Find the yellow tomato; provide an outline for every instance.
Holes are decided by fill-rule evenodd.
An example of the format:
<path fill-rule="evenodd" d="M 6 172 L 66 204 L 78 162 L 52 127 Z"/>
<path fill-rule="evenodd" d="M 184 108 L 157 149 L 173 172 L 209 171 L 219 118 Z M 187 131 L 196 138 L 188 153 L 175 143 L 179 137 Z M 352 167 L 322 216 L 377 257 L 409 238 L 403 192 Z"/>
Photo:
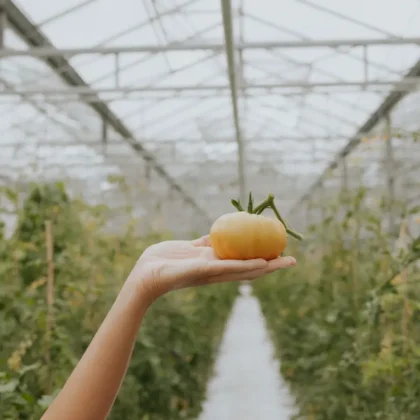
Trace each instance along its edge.
<path fill-rule="evenodd" d="M 260 258 L 267 260 L 271 260 L 276 258 L 282 253 L 286 246 L 287 242 L 287 235 L 285 227 L 282 222 L 261 215 L 253 214 L 243 211 L 222 215 L 215 221 L 210 230 L 210 238 L 212 246 L 217 256 L 221 259 L 227 259 L 246 260 Z"/>

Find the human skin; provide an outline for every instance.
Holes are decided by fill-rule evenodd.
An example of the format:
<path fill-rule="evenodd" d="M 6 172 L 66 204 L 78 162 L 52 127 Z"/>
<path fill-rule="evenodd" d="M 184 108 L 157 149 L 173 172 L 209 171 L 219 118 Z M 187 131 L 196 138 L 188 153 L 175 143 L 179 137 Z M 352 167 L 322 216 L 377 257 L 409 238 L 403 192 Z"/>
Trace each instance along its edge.
<path fill-rule="evenodd" d="M 293 257 L 280 257 L 269 262 L 260 259 L 244 261 L 232 260 L 218 260 L 210 244 L 209 236 L 192 241 L 167 241 L 156 244 L 146 249 L 133 268 L 111 308 L 87 349 L 58 395 L 40 420 L 105 420 L 111 410 L 127 370 L 132 354 L 136 337 L 147 309 L 159 297 L 173 290 L 218 283 L 247 280 L 253 280 L 277 270 L 294 266 L 296 262 Z"/>

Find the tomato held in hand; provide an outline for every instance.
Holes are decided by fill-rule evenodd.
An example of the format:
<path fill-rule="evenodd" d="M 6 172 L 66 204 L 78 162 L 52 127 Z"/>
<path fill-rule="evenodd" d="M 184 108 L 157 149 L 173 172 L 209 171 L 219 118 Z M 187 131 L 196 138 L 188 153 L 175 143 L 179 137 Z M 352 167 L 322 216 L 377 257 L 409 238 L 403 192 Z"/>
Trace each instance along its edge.
<path fill-rule="evenodd" d="M 261 215 L 250 214 L 246 212 L 237 212 L 223 215 L 215 221 L 210 231 L 210 237 L 212 246 L 217 256 L 222 259 L 230 259 L 243 260 L 261 258 L 268 260 L 276 258 L 282 253 L 286 246 L 287 242 L 287 236 L 285 227 L 280 221 L 271 219 Z"/>
<path fill-rule="evenodd" d="M 270 260 L 274 259 L 281 255 L 287 244 L 287 232 L 301 241 L 302 236 L 290 229 L 286 223 L 281 217 L 274 204 L 274 197 L 270 194 L 268 198 L 258 206 L 254 208 L 251 194 L 249 200 L 248 211 L 244 211 L 239 201 L 232 200 L 232 203 L 240 212 L 229 213 L 221 216 L 215 221 L 210 230 L 210 238 L 212 246 L 217 256 L 221 259 L 228 259 L 245 260 L 259 258 Z M 261 215 L 262 211 L 269 207 L 272 208 L 278 219 L 272 219 Z"/>

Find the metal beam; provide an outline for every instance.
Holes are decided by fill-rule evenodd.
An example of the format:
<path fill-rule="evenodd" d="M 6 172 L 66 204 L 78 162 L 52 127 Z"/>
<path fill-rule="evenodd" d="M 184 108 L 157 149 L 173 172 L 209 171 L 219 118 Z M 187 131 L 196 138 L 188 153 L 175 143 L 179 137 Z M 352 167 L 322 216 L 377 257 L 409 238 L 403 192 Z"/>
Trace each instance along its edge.
<path fill-rule="evenodd" d="M 140 143 L 136 141 L 133 134 L 118 117 L 96 94 L 97 101 L 90 104 L 93 110 L 122 136 L 126 141 L 136 152 L 153 165 L 155 171 L 167 181 L 169 185 L 183 197 L 185 201 L 208 218 L 206 214 L 195 201 L 192 197 L 187 194 L 169 175 L 166 171 L 144 147 Z M 29 47 L 55 49 L 55 47 L 51 42 L 40 30 L 15 4 L 12 0 L 6 0 L 3 7 L 7 15 L 10 26 L 28 43 Z M 78 73 L 62 55 L 56 55 L 53 57 L 49 57 L 45 59 L 46 64 L 55 71 L 59 71 L 60 78 L 67 84 L 76 88 L 87 89 L 92 93 L 91 89 L 88 85 Z"/>
<path fill-rule="evenodd" d="M 5 89 L 0 90 L 0 96 L 31 95 L 49 96 L 58 95 L 92 95 L 112 93 L 123 93 L 127 95 L 136 92 L 167 92 L 180 93 L 190 91 L 205 91 L 230 90 L 230 85 L 220 84 L 216 85 L 189 85 L 167 86 L 124 86 L 112 88 L 97 88 L 85 85 L 74 85 L 74 87 L 64 88 L 26 88 L 22 89 L 17 87 L 15 90 Z M 420 88 L 420 77 L 413 77 L 400 80 L 381 80 L 359 81 L 315 82 L 263 83 L 241 86 L 236 86 L 240 89 L 247 90 L 270 90 L 301 89 L 307 92 L 313 89 L 324 88 L 357 88 L 360 90 L 364 90 L 370 87 L 380 87 L 391 88 L 396 91 L 401 92 L 413 91 Z M 97 98 L 98 103 L 96 106 L 104 104 Z"/>
<path fill-rule="evenodd" d="M 73 141 L 65 142 L 61 139 L 53 140 L 40 140 L 36 142 L 29 141 L 25 142 L 17 141 L 18 142 L 0 140 L 0 147 L 66 147 L 78 147 L 82 146 L 93 147 L 101 147 L 103 143 L 99 136 L 82 136 L 79 141 Z M 142 144 L 166 147 L 195 144 L 198 147 L 218 145 L 234 144 L 232 137 L 220 138 L 198 138 L 184 138 L 163 139 L 161 138 L 151 138 L 142 140 Z M 266 142 L 272 143 L 282 141 L 291 141 L 302 142 L 319 140 L 326 141 L 344 140 L 348 139 L 348 135 L 343 134 L 338 136 L 321 135 L 319 136 L 314 135 L 308 136 L 303 135 L 299 136 L 280 135 L 276 136 L 261 136 L 255 141 L 255 145 L 260 145 Z M 122 142 L 120 138 L 116 138 L 108 137 L 107 146 L 121 146 Z M 358 138 L 369 138 L 368 134 L 360 134 Z M 371 136 L 377 139 L 378 136 Z"/>
<path fill-rule="evenodd" d="M 190 91 L 185 94 L 179 92 L 175 95 L 169 90 L 166 95 L 157 95 L 153 93 L 147 94 L 144 92 L 130 92 L 130 94 L 117 92 L 109 95 L 105 98 L 101 98 L 103 103 L 117 103 L 121 101 L 127 102 L 134 101 L 139 103 L 152 102 L 151 106 L 155 106 L 164 101 L 169 101 L 173 100 L 180 101 L 186 101 L 192 99 L 203 101 L 219 98 L 223 99 L 231 93 L 228 90 L 224 91 L 209 91 L 205 94 L 200 93 L 194 94 L 194 91 Z M 91 96 L 85 96 L 83 97 L 67 95 L 60 96 L 49 95 L 48 100 L 49 104 L 85 103 L 87 104 L 98 101 Z M 0 104 L 13 105 L 20 105 L 19 95 L 0 95 Z M 270 91 L 257 91 L 252 94 L 250 90 L 244 92 L 249 100 L 265 98 L 271 95 Z M 283 91 L 282 96 L 286 98 L 293 98 L 308 94 L 307 90 L 297 90 L 295 91 Z M 323 91 L 310 91 L 311 96 L 320 96 L 324 97 L 327 92 Z M 333 101 L 340 102 L 344 105 L 351 107 L 351 104 L 335 97 Z M 384 93 L 383 89 L 372 89 L 367 90 L 370 93 Z M 354 90 L 345 89 L 341 91 L 342 94 L 349 93 L 354 93 Z M 339 90 L 334 89 L 334 93 L 340 93 Z"/>
<path fill-rule="evenodd" d="M 306 103 L 302 105 L 302 111 L 308 109 L 319 115 L 325 116 L 328 115 L 328 117 L 335 121 L 348 125 L 348 126 L 357 127 L 357 124 L 353 121 L 329 111 L 324 108 L 323 108 L 309 104 L 310 103 Z M 271 105 L 262 103 L 261 105 L 269 109 L 278 110 L 278 107 Z"/>
<path fill-rule="evenodd" d="M 346 14 L 337 11 L 314 2 L 307 0 L 296 0 L 308 7 L 312 8 L 319 12 L 320 11 L 325 14 L 332 16 L 351 23 L 368 30 L 378 32 L 392 39 L 398 39 L 395 35 L 387 30 L 362 21 L 354 18 Z"/>
<path fill-rule="evenodd" d="M 222 52 L 225 48 L 225 44 L 217 43 L 185 43 L 176 45 L 158 45 L 154 44 L 135 46 L 94 46 L 82 48 L 56 48 L 52 46 L 37 46 L 27 49 L 16 49 L 6 48 L 0 51 L 0 57 L 24 56 L 41 57 L 69 57 L 79 55 L 106 55 L 144 53 L 151 53 L 193 51 L 217 51 Z M 316 48 L 360 47 L 378 46 L 382 45 L 395 46 L 414 44 L 415 45 L 420 45 L 420 37 L 409 37 L 407 38 L 367 38 L 345 39 L 309 40 L 287 41 L 264 41 L 239 43 L 233 48 L 236 50 L 258 50 Z"/>
<path fill-rule="evenodd" d="M 249 161 L 253 161 L 255 157 L 262 157 L 266 159 L 273 157 L 277 160 L 282 159 L 287 151 L 289 156 L 320 156 L 331 157 L 337 148 L 317 148 L 315 154 L 312 149 L 306 146 L 293 148 L 293 155 L 290 154 L 291 144 L 287 145 L 281 141 L 276 146 L 269 147 L 269 145 L 259 149 L 256 147 L 252 148 L 252 156 L 249 157 Z M 176 161 L 181 166 L 188 162 L 210 161 L 213 160 L 212 156 L 221 154 L 219 150 L 214 150 L 214 153 L 203 150 L 203 145 L 197 145 L 196 149 L 189 146 L 179 150 L 170 146 L 156 150 L 162 163 L 170 163 Z M 90 156 L 96 152 L 103 152 L 103 158 L 109 159 L 119 157 L 129 160 L 134 161 L 138 164 L 137 156 L 130 154 L 125 151 L 120 152 L 116 149 L 111 150 L 108 144 L 104 152 L 104 145 L 94 148 L 88 149 L 88 153 L 84 153 L 78 149 L 73 149 L 69 148 L 65 149 L 61 146 L 47 146 L 50 152 L 60 153 L 66 157 L 70 157 L 77 154 L 83 156 Z M 38 151 L 45 152 L 46 150 L 40 146 L 25 148 L 21 147 L 9 147 L 9 149 L 15 149 L 15 153 L 24 156 L 29 155 L 35 159 Z M 228 160 L 234 163 L 236 160 L 236 154 L 234 150 L 223 152 L 223 156 L 227 156 Z M 0 150 L 6 149 L 0 143 Z M 258 142 L 254 144 L 258 147 Z"/>
<path fill-rule="evenodd" d="M 4 170 L 6 171 L 11 168 L 32 169 L 39 167 L 55 166 L 59 168 L 67 169 L 73 165 L 84 166 L 88 169 L 92 167 L 110 168 L 114 167 L 121 169 L 119 165 L 123 164 L 124 166 L 139 169 L 137 162 L 122 156 L 110 156 L 102 162 L 95 160 L 86 156 L 84 159 L 79 156 L 69 156 L 61 162 L 54 161 L 54 157 L 37 160 L 32 156 L 28 156 L 27 161 L 15 162 L 18 164 L 2 163 L 0 171 Z M 169 161 L 167 165 L 170 170 L 186 169 L 185 175 L 193 175 L 188 171 L 194 169 L 200 170 L 205 167 L 213 168 L 218 167 L 219 169 L 222 167 L 231 170 L 230 175 L 237 177 L 236 171 L 233 170 L 232 165 L 235 161 L 231 159 L 206 158 L 202 159 L 176 162 L 175 160 Z M 325 163 L 327 159 L 317 158 L 315 159 L 311 156 L 294 157 L 287 157 L 286 159 L 284 154 L 280 154 L 280 158 L 273 155 L 268 159 L 262 155 L 259 160 L 254 159 L 249 162 L 249 166 L 261 167 L 270 164 L 271 169 L 281 172 L 282 168 L 289 165 L 295 165 L 298 163 Z M 276 164 L 282 165 L 276 168 Z"/>
<path fill-rule="evenodd" d="M 93 45 L 95 47 L 109 45 L 122 38 L 133 33 L 133 32 L 138 31 L 154 23 L 159 17 L 155 17 L 155 18 L 143 20 L 121 30 L 116 33 L 114 33 L 106 38 L 102 38 L 100 43 Z M 198 0 L 188 0 L 181 3 L 172 8 L 169 8 L 160 14 L 160 18 L 161 18 L 176 14 L 180 12 L 180 10 L 193 4 Z M 96 62 L 101 59 L 99 55 L 94 58 L 89 58 L 81 63 L 79 65 L 91 64 Z M 141 61 L 149 59 L 153 55 L 149 54 L 144 55 Z M 56 73 L 59 74 L 67 69 L 65 67 L 58 69 L 57 68 Z M 44 82 L 49 80 L 49 75 L 46 75 L 46 78 L 43 78 Z M 43 22 L 37 24 L 39 29 Z M 184 39 L 179 42 L 183 42 L 187 39 Z"/>
<path fill-rule="evenodd" d="M 256 16 L 249 14 L 247 16 L 251 19 L 256 21 L 268 27 L 275 29 L 288 36 L 297 37 L 299 41 L 314 41 L 312 39 L 300 31 L 293 30 L 282 25 L 279 25 Z M 355 61 L 363 63 L 363 59 L 357 54 L 355 54 L 347 48 L 333 47 L 331 49 L 335 56 L 344 56 L 352 59 Z M 374 60 L 370 60 L 369 64 L 373 69 L 384 70 L 389 74 L 394 74 L 397 72 L 391 69 L 384 64 L 378 62 Z M 296 60 L 292 58 L 283 54 L 282 55 L 286 60 L 291 62 Z M 316 68 L 316 72 L 317 71 L 323 70 L 319 68 Z"/>
<path fill-rule="evenodd" d="M 51 16 L 50 16 L 42 21 L 36 23 L 39 28 L 53 22 L 54 22 L 67 16 L 90 4 L 95 2 L 99 0 L 85 0 L 80 3 L 71 6 Z"/>
<path fill-rule="evenodd" d="M 245 163 L 245 157 L 239 118 L 237 84 L 236 75 L 235 54 L 233 32 L 233 25 L 231 1 L 229 0 L 221 0 L 222 16 L 223 20 L 225 44 L 230 90 L 231 93 L 232 109 L 237 147 L 238 154 L 237 159 L 238 168 L 239 190 L 240 201 L 245 202 L 246 198 Z"/>
<path fill-rule="evenodd" d="M 360 133 L 370 133 L 381 120 L 381 119 L 390 114 L 392 110 L 410 91 L 394 91 L 389 94 L 378 108 L 377 108 L 349 141 L 345 147 L 339 152 L 337 156 L 328 166 L 318 179 L 314 183 L 311 187 L 297 202 L 292 211 L 298 207 L 310 197 L 312 191 L 314 191 L 318 185 L 321 185 L 324 178 L 329 172 L 337 168 L 341 159 L 345 157 L 360 144 L 361 140 Z M 420 78 L 420 58 L 415 65 L 409 70 L 405 76 L 405 79 Z"/>
<path fill-rule="evenodd" d="M 110 156 L 109 161 L 101 162 L 93 162 L 89 159 L 83 160 L 72 160 L 69 156 L 66 161 L 61 162 L 51 162 L 46 158 L 35 162 L 28 159 L 28 162 L 23 162 L 19 165 L 1 165 L 0 171 L 6 171 L 20 169 L 27 169 L 48 168 L 60 168 L 64 170 L 74 167 L 86 167 L 87 169 L 94 168 L 112 169 L 112 166 L 121 169 L 117 166 L 122 164 L 126 167 L 138 168 L 138 163 L 122 157 L 114 157 Z M 285 158 L 283 153 L 282 158 L 277 158 L 273 156 L 269 159 L 262 157 L 261 159 L 248 162 L 249 166 L 259 166 L 267 164 L 274 165 L 274 170 L 276 164 L 281 165 L 280 172 L 282 167 L 306 163 L 311 164 L 320 164 L 325 163 L 328 159 L 313 158 L 309 156 L 307 159 L 301 158 Z M 180 161 L 176 168 L 181 168 L 194 169 L 201 170 L 206 164 L 211 168 L 219 168 L 225 166 L 230 169 L 235 160 L 204 159 L 193 161 Z M 174 162 L 168 161 L 168 168 Z M 232 170 L 232 176 L 236 177 L 236 173 Z"/>

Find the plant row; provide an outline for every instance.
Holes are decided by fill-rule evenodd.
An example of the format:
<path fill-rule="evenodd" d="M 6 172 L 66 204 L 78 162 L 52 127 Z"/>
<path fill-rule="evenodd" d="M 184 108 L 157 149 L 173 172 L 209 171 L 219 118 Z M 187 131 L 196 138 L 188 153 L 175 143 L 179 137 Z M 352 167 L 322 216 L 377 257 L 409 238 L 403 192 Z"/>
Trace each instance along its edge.
<path fill-rule="evenodd" d="M 169 237 L 165 234 L 139 239 L 130 223 L 120 236 L 108 234 L 104 228 L 112 215 L 106 206 L 90 206 L 80 201 L 70 200 L 62 184 L 35 185 L 23 205 L 19 207 L 17 228 L 10 239 L 0 233 L 0 418 L 7 420 L 23 419 L 34 420 L 38 419 L 60 389 L 87 347 L 112 304 L 127 275 L 143 250 L 150 244 Z M 148 313 L 138 338 L 128 373 L 111 414 L 110 419 L 137 419 L 141 420 L 186 419 L 197 418 L 205 393 L 205 388 L 213 365 L 215 353 L 236 292 L 234 284 L 174 292 L 156 301 Z M 18 206 L 16 192 L 4 188 L 3 193 Z"/>
<path fill-rule="evenodd" d="M 297 257 L 298 263 L 295 269 L 275 274 L 255 284 L 255 293 L 260 300 L 281 365 L 281 373 L 289 383 L 299 408 L 298 418 L 322 420 L 352 419 L 411 420 L 418 419 L 420 410 L 420 276 L 418 263 L 420 258 L 420 240 L 408 227 L 408 223 L 420 209 L 396 205 L 402 221 L 398 232 L 390 234 L 382 226 L 386 208 L 367 208 L 364 189 L 356 194 L 329 206 L 324 212 L 325 218 L 313 228 L 309 239 L 287 251 Z M 338 210 L 343 210 L 344 205 L 346 209 L 344 217 L 337 219 Z"/>

